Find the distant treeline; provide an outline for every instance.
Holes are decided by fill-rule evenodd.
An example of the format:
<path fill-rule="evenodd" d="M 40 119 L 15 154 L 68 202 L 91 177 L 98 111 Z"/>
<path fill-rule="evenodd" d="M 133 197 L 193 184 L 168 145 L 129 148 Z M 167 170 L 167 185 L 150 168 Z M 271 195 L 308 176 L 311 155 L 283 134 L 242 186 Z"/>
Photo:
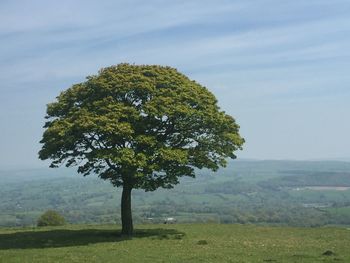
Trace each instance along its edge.
<path fill-rule="evenodd" d="M 308 171 L 296 170 L 294 171 L 281 171 L 281 175 L 285 175 L 278 178 L 274 178 L 266 181 L 259 182 L 259 185 L 264 188 L 268 188 L 275 189 L 282 187 L 294 187 L 317 186 L 330 186 L 343 187 L 345 186 L 350 187 L 350 173 L 342 172 L 316 172 Z"/>

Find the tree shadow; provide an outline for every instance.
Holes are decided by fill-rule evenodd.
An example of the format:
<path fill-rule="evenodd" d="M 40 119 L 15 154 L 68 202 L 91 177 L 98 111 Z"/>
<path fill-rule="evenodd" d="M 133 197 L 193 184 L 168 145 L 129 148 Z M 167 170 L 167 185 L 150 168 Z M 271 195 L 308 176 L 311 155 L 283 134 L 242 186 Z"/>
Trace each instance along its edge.
<path fill-rule="evenodd" d="M 6 234 L 0 234 L 0 250 L 13 249 L 22 249 L 45 248 L 70 247 L 71 246 L 82 246 L 92 244 L 107 242 L 120 242 L 125 240 L 141 238 L 166 239 L 181 239 L 185 234 L 174 229 L 157 229 L 136 229 L 134 235 L 131 237 L 122 236 L 116 229 L 92 229 L 70 230 L 65 229 L 41 231 L 32 231 L 18 232 Z"/>

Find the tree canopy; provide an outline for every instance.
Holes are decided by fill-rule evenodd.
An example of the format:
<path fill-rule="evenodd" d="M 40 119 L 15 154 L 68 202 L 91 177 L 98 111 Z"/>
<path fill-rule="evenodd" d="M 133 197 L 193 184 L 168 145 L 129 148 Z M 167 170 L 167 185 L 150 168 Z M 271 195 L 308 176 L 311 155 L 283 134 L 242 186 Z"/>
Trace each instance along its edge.
<path fill-rule="evenodd" d="M 215 171 L 221 166 L 226 166 L 226 158 L 235 158 L 235 151 L 240 150 L 245 140 L 239 135 L 239 128 L 234 118 L 221 111 L 213 94 L 206 88 L 170 67 L 159 66 L 120 64 L 101 69 L 97 75 L 87 77 L 87 81 L 74 85 L 61 93 L 55 102 L 48 104 L 45 129 L 41 142 L 43 146 L 39 153 L 41 159 L 52 159 L 51 167 L 57 167 L 62 164 L 78 167 L 78 172 L 84 175 L 95 173 L 102 179 L 110 180 L 113 185 L 131 189 L 140 188 L 150 192 L 160 187 L 170 188 L 177 184 L 182 176 L 195 176 L 195 168 L 207 168 Z"/>

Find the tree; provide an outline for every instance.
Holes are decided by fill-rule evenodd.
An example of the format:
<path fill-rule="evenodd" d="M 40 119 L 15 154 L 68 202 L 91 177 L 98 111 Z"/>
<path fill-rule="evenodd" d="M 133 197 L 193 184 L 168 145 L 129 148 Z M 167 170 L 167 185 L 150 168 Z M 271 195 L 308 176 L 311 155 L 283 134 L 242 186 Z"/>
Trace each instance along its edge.
<path fill-rule="evenodd" d="M 186 176 L 195 177 L 194 168 L 207 168 L 215 171 L 221 166 L 226 166 L 226 158 L 235 158 L 235 151 L 241 149 L 244 141 L 239 134 L 239 127 L 233 118 L 221 111 L 213 94 L 204 87 L 180 73 L 175 68 L 153 65 L 140 65 L 121 64 L 101 69 L 97 75 L 87 77 L 86 81 L 75 85 L 60 94 L 56 101 L 47 105 L 47 121 L 44 126 L 45 130 L 41 142 L 43 146 L 39 153 L 39 159 L 52 159 L 50 167 L 57 167 L 62 164 L 78 167 L 78 172 L 85 176 L 95 172 L 101 179 L 109 180 L 115 187 L 123 186 L 121 203 L 122 234 L 131 236 L 133 229 L 131 206 L 131 189 L 143 189 L 147 191 L 153 191 L 160 187 L 170 188 L 179 182 L 179 177 Z"/>
<path fill-rule="evenodd" d="M 60 226 L 65 224 L 65 220 L 63 216 L 62 216 L 57 212 L 53 210 L 48 210 L 38 218 L 37 225 L 38 226 Z"/>

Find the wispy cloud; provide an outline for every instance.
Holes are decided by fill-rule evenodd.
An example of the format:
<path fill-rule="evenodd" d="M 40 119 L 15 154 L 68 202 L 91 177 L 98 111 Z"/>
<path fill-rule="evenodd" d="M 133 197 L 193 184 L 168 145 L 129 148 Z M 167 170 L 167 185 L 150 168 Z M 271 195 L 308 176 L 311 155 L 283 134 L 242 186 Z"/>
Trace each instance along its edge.
<path fill-rule="evenodd" d="M 121 62 L 170 65 L 177 68 L 211 89 L 218 97 L 223 109 L 236 116 L 242 124 L 242 131 L 249 136 L 243 156 L 250 157 L 275 158 L 279 156 L 295 158 L 299 153 L 296 144 L 301 148 L 307 140 L 302 132 L 296 134 L 293 150 L 286 152 L 285 146 L 288 142 L 282 131 L 287 132 L 278 125 L 290 128 L 294 125 L 304 125 L 304 135 L 319 131 L 323 121 L 316 118 L 317 123 L 309 124 L 313 115 L 303 117 L 303 112 L 313 109 L 330 118 L 330 112 L 338 116 L 344 111 L 350 112 L 350 106 L 346 106 L 350 96 L 349 90 L 350 78 L 348 73 L 350 52 L 350 2 L 346 0 L 320 0 L 298 1 L 261 0 L 240 1 L 225 0 L 213 1 L 205 0 L 143 1 L 139 0 L 125 1 L 51 1 L 35 0 L 13 1 L 0 1 L 0 92 L 0 113 L 1 123 L 6 123 L 1 133 L 12 136 L 14 130 L 21 131 L 29 122 L 32 127 L 22 139 L 22 145 L 26 145 L 28 161 L 34 163 L 45 104 L 53 99 L 58 92 L 76 82 L 83 81 L 85 76 L 96 73 L 99 68 Z M 0 153 L 1 162 L 17 162 L 14 157 L 13 143 L 1 136 L 0 142 L 4 149 Z M 323 145 L 318 141 L 303 151 L 304 157 L 326 153 L 331 144 Z M 261 119 L 275 111 L 277 122 L 270 118 L 264 132 L 254 132 L 261 129 Z M 337 145 L 340 155 L 350 155 L 350 151 L 339 143 L 346 138 L 340 136 Z M 343 131 L 350 131 L 350 126 L 341 124 L 338 120 L 332 124 L 341 127 Z M 319 140 L 332 131 L 326 129 L 319 136 Z"/>

